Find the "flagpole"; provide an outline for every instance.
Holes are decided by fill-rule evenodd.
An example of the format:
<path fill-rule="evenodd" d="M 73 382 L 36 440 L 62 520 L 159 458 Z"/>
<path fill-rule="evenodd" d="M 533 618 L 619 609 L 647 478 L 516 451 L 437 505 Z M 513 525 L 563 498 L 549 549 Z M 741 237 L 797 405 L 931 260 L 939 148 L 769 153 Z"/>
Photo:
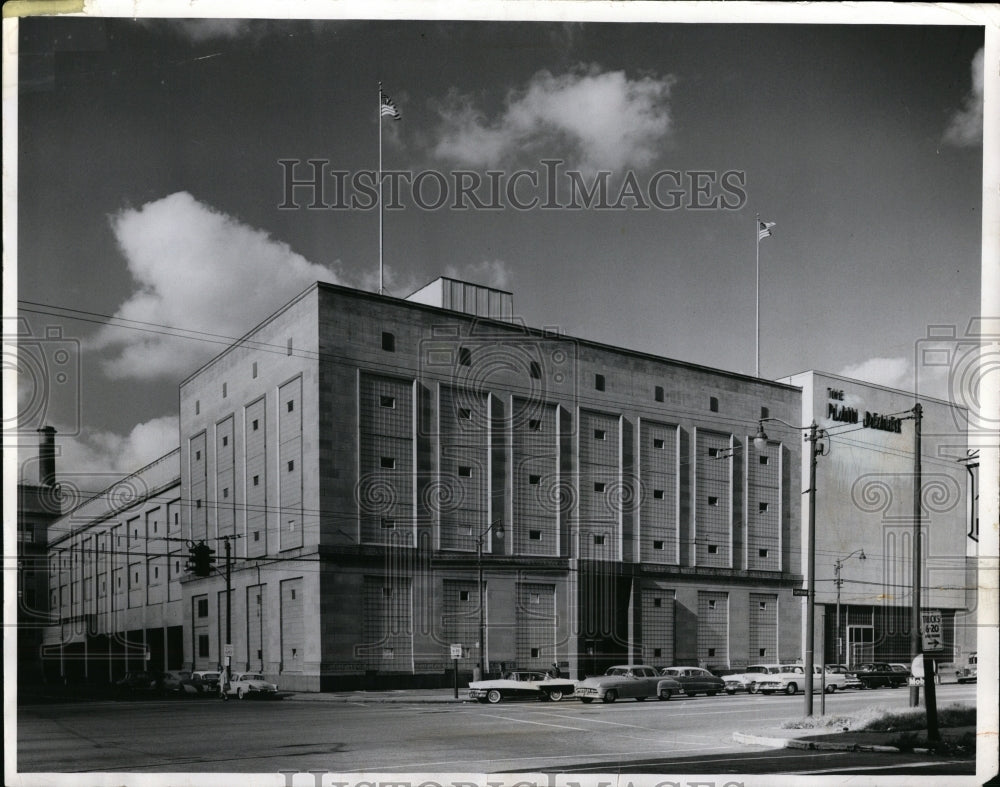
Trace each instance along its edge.
<path fill-rule="evenodd" d="M 378 193 L 379 215 L 379 283 L 378 294 L 383 294 L 384 287 L 383 274 L 383 207 L 381 178 L 382 170 L 382 116 L 381 112 L 382 102 L 382 84 L 379 80 L 378 87 L 378 106 L 377 113 L 379 134 L 378 132 L 379 144 L 378 173 L 377 185 Z"/>
<path fill-rule="evenodd" d="M 759 271 L 759 257 L 760 225 L 759 214 L 755 214 L 755 221 L 754 225 L 756 238 L 756 264 L 755 268 L 756 272 L 755 289 L 755 375 L 758 379 L 760 375 L 759 361 L 760 357 L 759 350 L 759 335 L 760 331 L 759 316 L 759 284 L 760 280 Z"/>

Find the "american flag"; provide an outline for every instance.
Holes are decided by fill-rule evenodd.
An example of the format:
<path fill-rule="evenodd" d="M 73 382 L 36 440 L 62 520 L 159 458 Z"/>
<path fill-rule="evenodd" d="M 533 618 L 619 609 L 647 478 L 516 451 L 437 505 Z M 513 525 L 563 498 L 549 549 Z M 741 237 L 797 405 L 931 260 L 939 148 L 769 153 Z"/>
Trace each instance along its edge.
<path fill-rule="evenodd" d="M 390 117 L 394 119 L 401 119 L 401 114 L 392 99 L 384 93 L 381 93 L 380 117 Z"/>
<path fill-rule="evenodd" d="M 758 221 L 758 241 L 766 237 L 772 236 L 771 228 L 775 226 L 776 222 L 768 222 Z"/>

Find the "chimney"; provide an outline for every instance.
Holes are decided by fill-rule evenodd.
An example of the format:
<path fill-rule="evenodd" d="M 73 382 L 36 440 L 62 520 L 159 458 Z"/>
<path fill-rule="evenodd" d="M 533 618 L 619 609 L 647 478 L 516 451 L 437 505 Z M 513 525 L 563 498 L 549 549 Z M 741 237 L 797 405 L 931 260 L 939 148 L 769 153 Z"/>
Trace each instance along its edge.
<path fill-rule="evenodd" d="M 46 426 L 36 430 L 41 434 L 38 454 L 39 464 L 39 484 L 45 486 L 53 486 L 56 480 L 55 455 L 56 457 L 55 442 L 56 429 L 51 426 Z"/>

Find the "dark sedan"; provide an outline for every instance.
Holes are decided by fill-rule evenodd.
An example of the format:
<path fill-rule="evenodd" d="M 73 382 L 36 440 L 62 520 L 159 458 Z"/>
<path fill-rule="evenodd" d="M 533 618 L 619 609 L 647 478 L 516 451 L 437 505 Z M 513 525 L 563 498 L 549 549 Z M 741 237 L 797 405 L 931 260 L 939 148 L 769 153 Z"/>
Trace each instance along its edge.
<path fill-rule="evenodd" d="M 704 669 L 696 667 L 669 667 L 660 671 L 662 675 L 673 679 L 680 685 L 682 693 L 687 696 L 694 696 L 698 694 L 706 694 L 711 697 L 725 690 L 725 681 L 721 678 Z"/>
<path fill-rule="evenodd" d="M 866 689 L 885 687 L 895 688 L 906 684 L 908 674 L 894 669 L 889 663 L 878 662 L 862 663 L 855 671 L 856 675 Z"/>

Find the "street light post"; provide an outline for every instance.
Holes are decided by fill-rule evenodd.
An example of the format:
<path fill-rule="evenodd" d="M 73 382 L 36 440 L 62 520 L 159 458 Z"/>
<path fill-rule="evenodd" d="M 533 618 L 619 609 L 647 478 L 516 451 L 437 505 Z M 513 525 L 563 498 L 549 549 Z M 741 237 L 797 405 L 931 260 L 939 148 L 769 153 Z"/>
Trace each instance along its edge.
<path fill-rule="evenodd" d="M 479 605 L 479 635 L 478 639 L 480 680 L 485 679 L 485 626 L 486 628 L 484 597 L 484 582 L 482 558 L 483 554 L 483 543 L 492 530 L 502 541 L 504 531 L 501 519 L 490 523 L 479 535 L 477 542 L 478 601 Z"/>
<path fill-rule="evenodd" d="M 852 557 L 857 555 L 860 561 L 866 560 L 866 556 L 863 549 L 858 549 L 843 558 L 835 561 L 836 609 L 835 631 L 837 656 L 836 663 L 843 664 L 842 655 L 840 627 L 841 613 L 841 589 L 843 582 L 841 576 L 841 572 L 843 564 Z"/>
<path fill-rule="evenodd" d="M 809 488 L 806 490 L 809 494 L 807 532 L 807 595 L 805 661 L 805 717 L 813 716 L 814 655 L 815 603 L 815 552 L 816 466 L 818 456 L 823 455 L 826 451 L 819 441 L 826 437 L 826 431 L 818 428 L 814 420 L 809 427 L 798 427 L 777 418 L 772 417 L 759 420 L 758 434 L 753 438 L 755 447 L 760 450 L 767 446 L 768 437 L 763 429 L 763 421 L 776 421 L 796 430 L 809 429 L 808 434 L 804 436 L 804 441 L 810 443 Z"/>

